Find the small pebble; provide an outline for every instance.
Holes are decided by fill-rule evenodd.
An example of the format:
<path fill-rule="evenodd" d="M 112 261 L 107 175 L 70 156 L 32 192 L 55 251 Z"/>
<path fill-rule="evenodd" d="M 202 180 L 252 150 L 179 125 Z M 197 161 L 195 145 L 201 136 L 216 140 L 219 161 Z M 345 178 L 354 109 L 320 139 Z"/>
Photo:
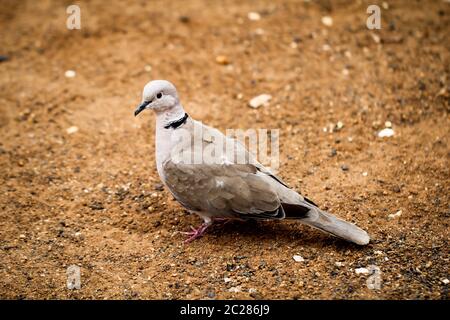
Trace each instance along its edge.
<path fill-rule="evenodd" d="M 228 277 L 224 277 L 224 282 L 227 283 L 232 281 L 232 279 Z"/>
<path fill-rule="evenodd" d="M 144 67 L 144 71 L 147 72 L 151 72 L 152 70 L 152 69 L 151 65 L 145 65 Z"/>
<path fill-rule="evenodd" d="M 385 123 L 385 127 L 388 128 L 392 128 L 392 123 L 390 121 L 386 121 Z"/>
<path fill-rule="evenodd" d="M 394 135 L 394 133 L 395 133 L 393 129 L 389 128 L 386 128 L 378 132 L 378 137 L 382 138 L 386 137 L 390 137 Z"/>
<path fill-rule="evenodd" d="M 448 281 L 450 280 L 446 278 L 441 280 L 441 281 L 445 284 L 447 285 L 450 281 Z"/>
<path fill-rule="evenodd" d="M 344 164 L 342 165 L 341 166 L 341 170 L 344 171 L 348 171 L 349 169 L 348 165 Z"/>
<path fill-rule="evenodd" d="M 74 78 L 76 76 L 76 72 L 73 70 L 67 70 L 65 73 L 65 77 L 68 78 Z"/>
<path fill-rule="evenodd" d="M 346 266 L 345 265 L 345 263 L 343 262 L 335 262 L 335 266 L 340 267 Z"/>
<path fill-rule="evenodd" d="M 227 57 L 223 55 L 220 55 L 216 57 L 216 62 L 219 64 L 224 65 L 228 65 L 229 63 L 229 61 Z"/>
<path fill-rule="evenodd" d="M 255 12 L 249 12 L 248 15 L 248 19 L 252 21 L 257 21 L 261 19 L 261 17 L 259 13 Z"/>
<path fill-rule="evenodd" d="M 4 55 L 0 55 L 0 62 L 4 62 L 9 60 L 9 57 Z"/>
<path fill-rule="evenodd" d="M 268 94 L 262 94 L 253 98 L 249 101 L 249 106 L 253 108 L 258 108 L 263 105 L 267 105 L 270 100 L 271 100 L 272 96 Z"/>
<path fill-rule="evenodd" d="M 325 26 L 330 27 L 333 25 L 333 19 L 329 16 L 325 16 L 321 18 L 321 21 Z"/>
<path fill-rule="evenodd" d="M 66 129 L 67 134 L 73 134 L 77 132 L 78 132 L 79 129 L 77 128 L 79 127 L 73 126 L 70 127 Z"/>
<path fill-rule="evenodd" d="M 362 174 L 365 178 L 368 174 L 367 172 L 363 172 Z"/>
<path fill-rule="evenodd" d="M 389 220 L 394 219 L 400 217 L 402 214 L 402 210 L 401 210 L 397 211 L 397 212 L 393 214 L 389 214 L 388 217 L 388 219 L 391 219 Z"/>
<path fill-rule="evenodd" d="M 302 256 L 298 255 L 294 255 L 293 258 L 296 262 L 304 262 L 304 258 Z"/>
<path fill-rule="evenodd" d="M 357 268 L 356 270 L 355 268 L 355 273 L 358 274 L 368 274 L 369 272 L 370 271 L 366 268 Z"/>
<path fill-rule="evenodd" d="M 179 21 L 183 23 L 189 23 L 190 21 L 190 17 L 188 16 L 183 15 L 179 17 Z"/>

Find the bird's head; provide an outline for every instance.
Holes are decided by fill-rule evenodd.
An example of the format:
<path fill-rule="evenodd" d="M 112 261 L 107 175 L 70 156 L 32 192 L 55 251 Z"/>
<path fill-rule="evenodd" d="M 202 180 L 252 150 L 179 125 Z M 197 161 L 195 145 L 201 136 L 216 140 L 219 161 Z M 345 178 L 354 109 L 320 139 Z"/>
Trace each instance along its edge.
<path fill-rule="evenodd" d="M 136 117 L 140 112 L 146 109 L 152 109 L 157 112 L 167 110 L 173 107 L 179 103 L 178 95 L 176 89 L 174 85 L 168 81 L 164 80 L 154 80 L 146 84 L 143 91 L 143 95 L 141 104 L 136 108 L 134 113 Z"/>

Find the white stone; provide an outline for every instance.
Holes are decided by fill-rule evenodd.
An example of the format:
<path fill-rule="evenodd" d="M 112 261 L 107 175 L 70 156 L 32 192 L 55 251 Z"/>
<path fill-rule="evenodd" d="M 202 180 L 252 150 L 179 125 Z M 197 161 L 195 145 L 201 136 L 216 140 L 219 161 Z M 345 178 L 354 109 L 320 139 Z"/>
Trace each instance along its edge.
<path fill-rule="evenodd" d="M 304 258 L 302 256 L 298 255 L 294 255 L 293 258 L 296 262 L 304 262 Z"/>
<path fill-rule="evenodd" d="M 268 94 L 262 94 L 253 98 L 249 101 L 249 106 L 253 108 L 259 108 L 260 106 L 268 104 L 268 103 L 272 98 L 272 96 Z"/>
<path fill-rule="evenodd" d="M 252 21 L 257 21 L 261 19 L 261 17 L 259 13 L 255 12 L 249 12 L 248 15 L 248 19 Z"/>
<path fill-rule="evenodd" d="M 333 19 L 329 16 L 325 16 L 321 18 L 321 21 L 325 26 L 329 27 L 333 25 Z"/>
<path fill-rule="evenodd" d="M 356 270 L 355 268 L 355 273 L 358 274 L 368 274 L 369 272 L 370 271 L 366 268 L 357 268 Z"/>
<path fill-rule="evenodd" d="M 65 77 L 68 78 L 74 78 L 76 76 L 76 72 L 73 70 L 67 70 L 65 73 Z"/>
<path fill-rule="evenodd" d="M 386 137 L 390 137 L 394 135 L 395 133 L 393 129 L 389 128 L 386 128 L 378 132 L 378 137 L 382 138 Z"/>
<path fill-rule="evenodd" d="M 79 129 L 77 128 L 79 127 L 73 126 L 70 127 L 66 129 L 67 134 L 73 134 L 77 132 L 78 132 Z"/>
<path fill-rule="evenodd" d="M 389 220 L 394 219 L 400 217 L 402 214 L 402 210 L 401 210 L 397 211 L 397 212 L 393 214 L 389 214 L 388 217 L 388 219 L 391 219 Z"/>

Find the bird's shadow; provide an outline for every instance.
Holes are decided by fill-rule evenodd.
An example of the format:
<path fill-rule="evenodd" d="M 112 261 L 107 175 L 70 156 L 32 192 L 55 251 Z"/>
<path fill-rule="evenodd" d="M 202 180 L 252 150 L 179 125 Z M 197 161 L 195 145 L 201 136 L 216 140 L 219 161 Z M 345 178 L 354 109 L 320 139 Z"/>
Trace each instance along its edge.
<path fill-rule="evenodd" d="M 249 220 L 245 221 L 231 220 L 224 223 L 215 223 L 209 228 L 201 238 L 194 240 L 191 244 L 200 243 L 204 241 L 214 244 L 222 248 L 227 246 L 234 247 L 241 244 L 271 245 L 275 244 L 279 246 L 287 245 L 289 246 L 312 247 L 332 247 L 339 251 L 354 250 L 360 250 L 368 246 L 360 246 L 319 231 L 295 221 L 261 221 Z"/>

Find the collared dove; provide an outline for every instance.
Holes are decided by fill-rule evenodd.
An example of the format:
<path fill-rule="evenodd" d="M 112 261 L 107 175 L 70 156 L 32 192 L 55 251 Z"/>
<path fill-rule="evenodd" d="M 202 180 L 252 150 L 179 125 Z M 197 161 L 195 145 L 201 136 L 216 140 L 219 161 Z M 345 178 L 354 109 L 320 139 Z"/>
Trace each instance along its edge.
<path fill-rule="evenodd" d="M 150 81 L 144 88 L 142 103 L 135 109 L 135 116 L 145 109 L 152 109 L 156 114 L 156 160 L 158 173 L 162 181 L 177 200 L 188 210 L 199 215 L 205 221 L 200 227 L 189 232 L 188 242 L 198 237 L 216 220 L 233 219 L 294 219 L 335 236 L 360 245 L 367 245 L 371 239 L 365 231 L 353 224 L 340 219 L 331 214 L 320 209 L 315 204 L 292 189 L 278 177 L 256 161 L 243 145 L 216 130 L 190 118 L 181 104 L 176 89 L 172 83 L 164 80 Z"/>

